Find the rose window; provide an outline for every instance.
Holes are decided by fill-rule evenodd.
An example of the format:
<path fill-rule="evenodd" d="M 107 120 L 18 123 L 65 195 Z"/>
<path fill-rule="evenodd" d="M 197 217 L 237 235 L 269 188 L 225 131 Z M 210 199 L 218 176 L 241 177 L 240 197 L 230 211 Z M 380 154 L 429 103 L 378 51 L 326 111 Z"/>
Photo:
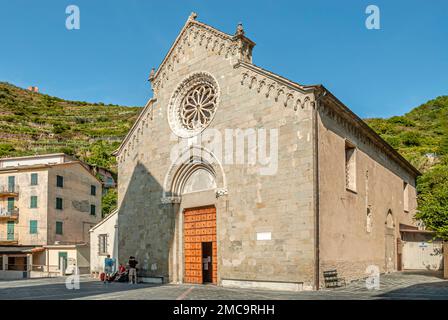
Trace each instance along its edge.
<path fill-rule="evenodd" d="M 199 133 L 207 127 L 213 119 L 217 109 L 219 98 L 219 88 L 216 81 L 213 76 L 204 72 L 189 75 L 184 81 L 182 81 L 172 95 L 169 105 L 168 112 L 168 120 L 171 128 L 176 135 L 185 138 L 191 137 Z"/>
<path fill-rule="evenodd" d="M 183 125 L 186 129 L 193 130 L 205 127 L 212 118 L 216 109 L 216 93 L 213 87 L 206 85 L 201 85 L 194 88 L 189 92 L 187 94 L 182 102 L 180 110 L 180 118 Z"/>

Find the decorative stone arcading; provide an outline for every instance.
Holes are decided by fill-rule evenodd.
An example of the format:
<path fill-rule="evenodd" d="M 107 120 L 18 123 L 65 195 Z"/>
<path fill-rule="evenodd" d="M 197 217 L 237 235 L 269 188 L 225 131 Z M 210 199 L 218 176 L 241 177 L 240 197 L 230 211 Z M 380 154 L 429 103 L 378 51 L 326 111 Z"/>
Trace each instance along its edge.
<path fill-rule="evenodd" d="M 220 93 L 220 89 L 216 80 L 212 75 L 206 72 L 192 73 L 184 79 L 177 87 L 170 100 L 167 111 L 169 124 L 173 132 L 180 137 L 185 138 L 191 137 L 201 132 L 210 124 L 214 117 L 219 104 Z"/>
<path fill-rule="evenodd" d="M 132 151 L 134 151 L 139 143 L 142 139 L 145 133 L 145 129 L 148 129 L 150 121 L 153 120 L 153 105 L 155 101 L 154 99 L 150 99 L 141 114 L 142 115 L 138 118 L 133 127 L 124 140 L 117 153 L 117 162 L 122 163 L 130 156 Z"/>
<path fill-rule="evenodd" d="M 297 88 L 284 82 L 278 81 L 261 74 L 248 70 L 244 70 L 241 74 L 241 85 L 255 91 L 260 94 L 262 94 L 267 98 L 272 98 L 277 102 L 281 102 L 283 106 L 291 108 L 295 111 L 299 109 L 306 109 L 313 105 L 313 93 L 305 93 L 299 92 Z"/>

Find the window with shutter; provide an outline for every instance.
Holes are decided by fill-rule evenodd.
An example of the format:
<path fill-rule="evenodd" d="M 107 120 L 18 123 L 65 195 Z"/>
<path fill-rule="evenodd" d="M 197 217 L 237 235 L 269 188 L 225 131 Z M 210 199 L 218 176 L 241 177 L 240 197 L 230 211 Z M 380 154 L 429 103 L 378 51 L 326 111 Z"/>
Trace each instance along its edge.
<path fill-rule="evenodd" d="M 38 174 L 36 173 L 32 173 L 31 176 L 31 185 L 33 186 L 38 185 Z"/>
<path fill-rule="evenodd" d="M 37 220 L 30 220 L 30 234 L 37 234 L 38 232 L 38 224 Z"/>
<path fill-rule="evenodd" d="M 62 176 L 57 175 L 57 187 L 63 188 L 64 182 L 64 180 Z"/>
<path fill-rule="evenodd" d="M 8 197 L 7 202 L 7 208 L 9 213 L 10 211 L 10 213 L 14 210 L 15 206 L 15 198 L 13 197 Z"/>
<path fill-rule="evenodd" d="M 37 196 L 31 196 L 30 199 L 30 208 L 37 208 L 37 200 L 38 200 Z"/>
<path fill-rule="evenodd" d="M 15 176 L 9 176 L 8 179 L 8 191 L 11 192 L 15 192 Z"/>
<path fill-rule="evenodd" d="M 63 233 L 63 222 L 57 221 L 56 224 L 56 234 L 58 235 L 62 235 Z"/>
<path fill-rule="evenodd" d="M 61 198 L 56 198 L 56 209 L 59 210 L 63 210 L 63 199 Z"/>

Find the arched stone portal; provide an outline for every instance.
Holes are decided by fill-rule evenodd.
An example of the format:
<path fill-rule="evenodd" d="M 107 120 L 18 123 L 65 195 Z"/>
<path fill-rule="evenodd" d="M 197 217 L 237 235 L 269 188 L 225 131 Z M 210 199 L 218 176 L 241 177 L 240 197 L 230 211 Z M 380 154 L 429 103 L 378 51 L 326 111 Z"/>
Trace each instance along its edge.
<path fill-rule="evenodd" d="M 163 189 L 162 202 L 167 203 L 180 201 L 180 199 L 170 199 L 173 198 L 180 198 L 185 191 L 184 189 L 185 185 L 192 174 L 199 170 L 207 171 L 214 179 L 216 192 L 221 195 L 227 193 L 227 187 L 226 180 L 223 168 L 219 160 L 210 150 L 198 145 L 193 145 L 179 154 L 177 158 L 170 167 L 164 179 Z"/>
<path fill-rule="evenodd" d="M 175 216 L 175 234 L 170 254 L 170 281 L 177 283 L 203 283 L 207 282 L 218 283 L 219 256 L 217 231 L 219 223 L 217 223 L 219 213 L 225 211 L 225 202 L 221 196 L 227 195 L 224 172 L 219 162 L 213 154 L 204 148 L 193 146 L 181 154 L 178 160 L 171 167 L 167 174 L 164 184 L 162 202 L 172 206 L 172 212 Z"/>

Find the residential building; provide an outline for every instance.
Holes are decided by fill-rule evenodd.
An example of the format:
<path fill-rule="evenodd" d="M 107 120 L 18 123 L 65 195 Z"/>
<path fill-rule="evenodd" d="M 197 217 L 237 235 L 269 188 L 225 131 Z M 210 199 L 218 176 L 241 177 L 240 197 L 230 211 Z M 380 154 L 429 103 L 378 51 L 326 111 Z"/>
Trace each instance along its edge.
<path fill-rule="evenodd" d="M 112 188 L 116 188 L 117 185 L 116 180 L 113 173 L 109 170 L 105 168 L 93 165 L 89 165 L 90 168 L 93 174 L 94 175 L 102 182 L 103 194 L 107 193 L 108 190 Z"/>
<path fill-rule="evenodd" d="M 97 275 L 104 271 L 104 259 L 109 255 L 116 260 L 117 268 L 119 263 L 118 256 L 118 231 L 117 210 L 114 210 L 95 226 L 90 231 L 90 273 Z"/>
<path fill-rule="evenodd" d="M 80 161 L 64 154 L 49 154 L 43 155 L 0 159 L 0 245 L 0 255 L 7 247 L 16 246 L 16 251 L 22 246 L 34 246 L 32 266 L 48 266 L 48 250 L 43 250 L 51 244 L 53 250 L 57 245 L 88 245 L 90 240 L 89 229 L 101 220 L 101 203 L 102 189 L 101 182 L 92 175 L 87 166 Z"/>

